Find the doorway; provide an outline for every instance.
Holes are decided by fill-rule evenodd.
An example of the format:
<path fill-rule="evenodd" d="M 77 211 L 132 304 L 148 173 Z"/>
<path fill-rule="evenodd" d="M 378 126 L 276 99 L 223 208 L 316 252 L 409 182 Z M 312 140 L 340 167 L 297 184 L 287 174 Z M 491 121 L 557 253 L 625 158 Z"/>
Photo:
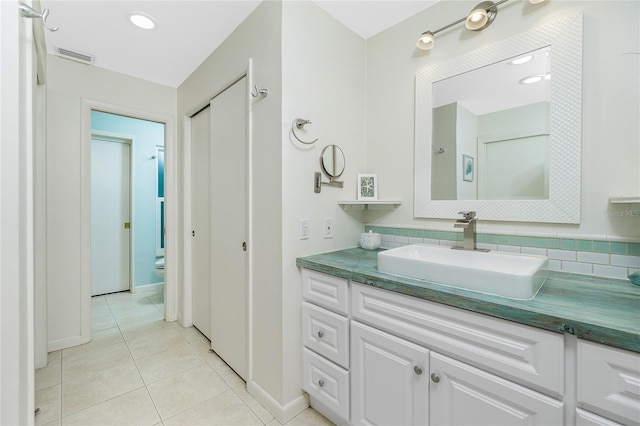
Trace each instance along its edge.
<path fill-rule="evenodd" d="M 130 233 L 131 211 L 131 139 L 113 138 L 93 133 L 91 144 L 91 296 L 130 290 L 131 283 L 131 237 Z"/>

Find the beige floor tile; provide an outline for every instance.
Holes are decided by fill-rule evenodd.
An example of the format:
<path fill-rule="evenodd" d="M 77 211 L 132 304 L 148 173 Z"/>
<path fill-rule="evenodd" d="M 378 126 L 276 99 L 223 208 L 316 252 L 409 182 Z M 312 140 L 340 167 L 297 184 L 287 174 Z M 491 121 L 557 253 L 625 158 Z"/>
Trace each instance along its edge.
<path fill-rule="evenodd" d="M 153 304 L 150 304 L 139 307 L 127 305 L 120 305 L 116 308 L 112 307 L 111 310 L 115 319 L 119 325 L 133 324 L 150 319 L 162 320 L 163 316 L 162 315 Z"/>
<path fill-rule="evenodd" d="M 76 381 L 66 382 L 62 384 L 62 415 L 65 416 L 126 393 L 144 386 L 144 383 L 141 378 L 135 365 L 131 361 L 87 375 Z"/>
<path fill-rule="evenodd" d="M 59 384 L 54 386 L 44 389 L 35 392 L 35 408 L 39 408 L 40 410 L 39 414 L 35 416 L 35 425 L 40 426 L 59 419 L 61 415 L 61 385 Z"/>
<path fill-rule="evenodd" d="M 223 425 L 241 425 L 246 426 L 263 424 L 260 420 L 231 389 L 173 417 L 163 422 L 166 425 L 179 425 L 183 426 L 192 425 L 204 425 L 208 426 Z"/>
<path fill-rule="evenodd" d="M 234 370 L 226 364 L 224 360 L 214 353 L 208 353 L 208 355 L 205 359 L 223 379 L 231 388 L 241 385 L 245 384 L 244 380 L 238 376 Z"/>
<path fill-rule="evenodd" d="M 59 419 L 56 420 L 49 423 L 44 424 L 41 426 L 60 426 L 61 424 L 61 420 Z"/>
<path fill-rule="evenodd" d="M 268 423 L 274 419 L 274 417 L 256 400 L 250 395 L 246 389 L 246 385 L 241 385 L 233 388 L 233 390 L 243 401 L 259 418 L 264 424 Z"/>
<path fill-rule="evenodd" d="M 62 418 L 62 426 L 109 425 L 153 425 L 158 423 L 160 419 L 153 403 L 146 389 L 141 388 L 104 402 Z"/>
<path fill-rule="evenodd" d="M 153 329 L 141 336 L 133 339 L 127 340 L 127 344 L 134 359 L 138 359 L 161 352 L 180 346 L 183 346 L 189 342 L 173 327 L 158 327 Z"/>
<path fill-rule="evenodd" d="M 121 292 L 109 294 L 104 296 L 109 306 L 112 306 L 120 304 L 137 304 L 139 299 L 146 298 L 143 292 L 133 293 L 128 292 L 130 291 L 124 291 L 126 292 Z"/>
<path fill-rule="evenodd" d="M 315 410 L 310 407 L 285 424 L 288 426 L 328 426 L 335 425 L 331 421 L 327 419 Z"/>
<path fill-rule="evenodd" d="M 139 359 L 135 361 L 139 371 L 143 378 L 145 383 L 149 385 L 157 381 L 201 365 L 204 361 L 202 359 L 189 344 L 185 345 Z"/>
<path fill-rule="evenodd" d="M 96 306 L 92 305 L 90 311 L 91 309 L 91 318 L 99 318 L 99 317 L 111 314 L 111 311 L 109 307 L 106 303 L 106 302 L 102 305 Z"/>
<path fill-rule="evenodd" d="M 116 321 L 114 317 L 111 313 L 110 313 L 97 317 L 93 317 L 91 320 L 91 328 L 92 332 L 103 330 L 109 328 L 116 327 L 117 325 Z"/>
<path fill-rule="evenodd" d="M 162 304 L 164 304 L 164 292 L 161 292 L 157 293 L 147 294 L 147 298 L 155 305 Z"/>
<path fill-rule="evenodd" d="M 157 332 L 162 329 L 170 329 L 174 328 L 172 324 L 166 322 L 162 319 L 159 320 L 155 319 L 154 320 L 142 321 L 136 323 L 124 324 L 120 325 L 121 332 L 126 342 L 149 334 Z"/>
<path fill-rule="evenodd" d="M 75 355 L 96 349 L 104 348 L 125 341 L 118 327 L 114 327 L 103 330 L 92 332 L 92 338 L 91 342 L 82 345 L 76 346 L 62 350 L 63 357 L 67 357 Z"/>
<path fill-rule="evenodd" d="M 131 355 L 125 343 L 121 342 L 113 345 L 102 348 L 97 348 L 90 350 L 71 356 L 63 357 L 62 362 L 62 379 L 63 383 L 70 381 L 79 380 L 90 375 L 113 367 L 117 365 L 133 365 Z"/>
<path fill-rule="evenodd" d="M 190 327 L 183 327 L 176 321 L 171 323 L 177 331 L 186 338 L 189 343 L 194 342 L 201 341 L 209 343 L 208 339 L 196 328 L 192 326 Z"/>
<path fill-rule="evenodd" d="M 61 383 L 62 379 L 62 368 L 61 351 L 56 351 L 48 354 L 48 363 L 46 367 L 35 370 L 35 390 L 38 391 Z"/>
<path fill-rule="evenodd" d="M 215 396 L 229 390 L 229 386 L 222 380 L 208 364 L 204 363 L 197 367 L 158 381 L 148 386 L 149 392 L 162 419 L 167 419 Z"/>
<path fill-rule="evenodd" d="M 95 296 L 91 298 L 91 308 L 104 306 L 108 306 L 107 300 L 106 300 L 105 296 Z"/>

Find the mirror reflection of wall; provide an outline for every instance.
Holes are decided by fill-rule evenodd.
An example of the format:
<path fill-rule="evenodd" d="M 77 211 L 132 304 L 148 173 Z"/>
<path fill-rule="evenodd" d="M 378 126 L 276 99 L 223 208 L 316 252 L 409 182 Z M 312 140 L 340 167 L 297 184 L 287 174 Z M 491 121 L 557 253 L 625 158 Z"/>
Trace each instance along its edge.
<path fill-rule="evenodd" d="M 549 191 L 549 155 L 550 47 L 546 46 L 491 65 L 435 82 L 432 87 L 433 126 L 431 200 L 518 199 L 547 199 Z M 465 180 L 462 157 L 473 158 L 476 178 Z"/>

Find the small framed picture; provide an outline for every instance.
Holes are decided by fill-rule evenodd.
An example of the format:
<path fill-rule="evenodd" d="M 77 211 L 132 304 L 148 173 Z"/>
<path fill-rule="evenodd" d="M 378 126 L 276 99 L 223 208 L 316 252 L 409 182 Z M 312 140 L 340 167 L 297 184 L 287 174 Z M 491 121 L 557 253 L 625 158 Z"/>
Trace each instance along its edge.
<path fill-rule="evenodd" d="M 467 155 L 463 154 L 462 159 L 462 163 L 463 179 L 464 181 L 473 182 L 474 178 L 474 157 Z"/>
<path fill-rule="evenodd" d="M 358 190 L 358 200 L 377 200 L 377 174 L 358 174 L 357 176 L 358 180 L 357 184 Z"/>

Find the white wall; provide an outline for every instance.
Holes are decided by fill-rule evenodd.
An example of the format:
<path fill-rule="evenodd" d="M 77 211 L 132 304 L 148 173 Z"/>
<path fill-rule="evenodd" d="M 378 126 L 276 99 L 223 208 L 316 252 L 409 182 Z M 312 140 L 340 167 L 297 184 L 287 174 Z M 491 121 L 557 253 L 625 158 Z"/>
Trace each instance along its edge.
<path fill-rule="evenodd" d="M 283 313 L 282 324 L 284 336 L 283 367 L 285 401 L 300 393 L 301 373 L 301 337 L 300 318 L 301 282 L 295 259 L 299 256 L 357 246 L 363 226 L 357 217 L 345 212 L 337 205 L 337 200 L 353 200 L 357 198 L 356 181 L 358 173 L 365 173 L 364 105 L 367 98 L 365 91 L 365 41 L 333 18 L 311 1 L 286 1 L 283 5 L 283 44 L 282 77 L 283 81 L 282 132 L 282 187 Z M 323 147 L 335 143 L 344 151 L 346 165 L 344 173 L 339 179 L 344 181 L 344 188 L 324 187 L 318 195 L 313 190 L 313 172 L 321 171 L 319 160 Z M 314 145 L 306 146 L 294 141 L 290 134 L 291 123 L 296 118 L 310 119 L 313 123 L 298 133 L 303 137 L 320 139 Z M 310 219 L 310 239 L 299 240 L 298 225 L 301 218 Z M 333 218 L 333 239 L 323 239 L 324 218 Z"/>
<path fill-rule="evenodd" d="M 83 236 L 81 230 L 81 179 L 82 162 L 81 155 L 81 120 L 82 100 L 87 99 L 147 112 L 175 117 L 176 89 L 53 56 L 48 56 L 47 115 L 47 233 L 48 331 L 49 351 L 79 344 L 83 322 L 81 312 L 81 242 Z"/>
<path fill-rule="evenodd" d="M 413 218 L 414 112 L 414 76 L 417 71 L 430 64 L 463 54 L 479 47 L 514 35 L 558 18 L 582 12 L 584 16 L 582 170 L 582 223 L 577 225 L 495 222 L 479 221 L 479 232 L 558 232 L 635 237 L 640 236 L 640 216 L 612 217 L 607 214 L 609 196 L 640 195 L 640 128 L 638 122 L 640 111 L 638 94 L 640 90 L 638 55 L 624 53 L 640 51 L 640 37 L 638 23 L 640 19 L 640 3 L 635 1 L 550 1 L 540 5 L 531 5 L 527 2 L 509 2 L 499 7 L 499 14 L 492 26 L 481 32 L 469 32 L 459 25 L 437 35 L 434 49 L 426 53 L 415 48 L 415 39 L 425 30 L 439 28 L 466 15 L 476 2 L 445 0 L 374 37 L 367 41 L 367 93 L 377 93 L 376 99 L 368 99 L 366 108 L 367 132 L 367 165 L 371 172 L 378 172 L 379 181 L 405 201 L 396 211 L 378 219 L 378 223 L 423 227 L 450 228 L 452 221 Z"/>

